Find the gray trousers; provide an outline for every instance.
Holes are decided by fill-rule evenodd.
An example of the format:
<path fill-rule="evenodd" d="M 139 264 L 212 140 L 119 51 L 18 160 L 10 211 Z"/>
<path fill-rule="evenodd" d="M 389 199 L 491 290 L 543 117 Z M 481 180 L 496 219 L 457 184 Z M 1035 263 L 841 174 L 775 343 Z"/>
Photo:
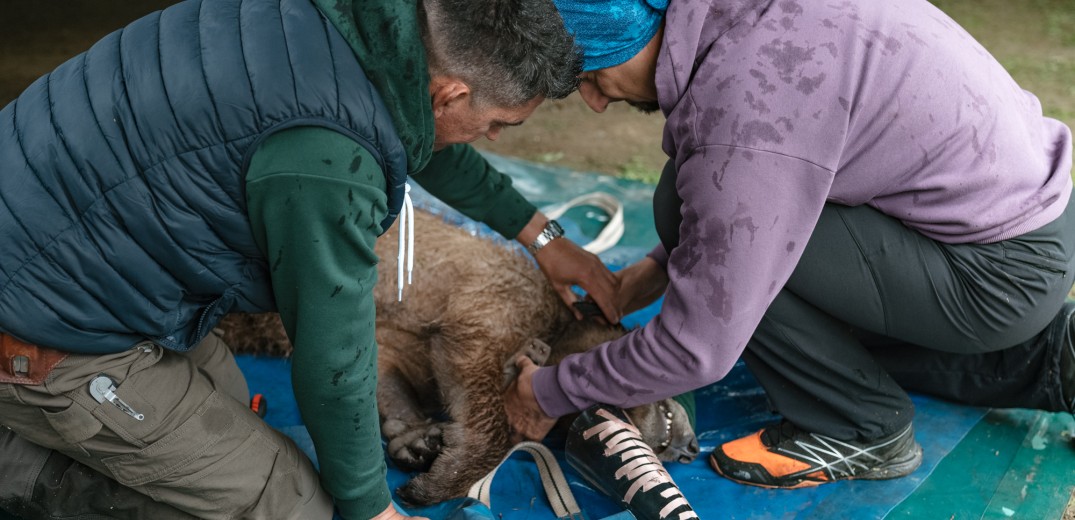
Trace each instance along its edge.
<path fill-rule="evenodd" d="M 793 275 L 771 305 L 742 357 L 764 388 L 775 410 L 802 429 L 846 440 L 874 440 L 899 431 L 913 420 L 913 407 L 905 389 L 972 405 L 1069 411 L 1060 394 L 1058 367 L 1061 344 L 1046 330 L 1059 311 L 1075 277 L 1075 201 L 1059 219 L 1034 232 L 998 243 L 951 245 L 932 240 L 871 208 L 827 205 Z"/>
<path fill-rule="evenodd" d="M 72 355 L 60 363 L 41 386 L 0 384 L 0 423 L 13 431 L 20 439 L 0 443 L 0 500 L 16 498 L 63 502 L 62 494 L 85 495 L 89 489 L 53 489 L 51 493 L 60 497 L 41 497 L 49 479 L 49 467 L 60 453 L 153 501 L 143 506 L 132 505 L 130 513 L 93 511 L 93 503 L 86 506 L 89 511 L 62 511 L 63 518 L 140 518 L 152 509 L 154 518 L 257 519 L 329 519 L 332 515 L 332 500 L 322 489 L 312 464 L 289 438 L 271 428 L 249 409 L 247 385 L 229 350 L 216 334 L 212 334 L 190 353 L 168 351 L 149 343 L 121 353 L 95 356 Z M 89 382 L 102 373 L 115 382 L 115 394 L 144 418 L 138 419 L 108 401 L 98 403 L 88 390 Z M 83 484 L 95 490 L 110 489 L 108 483 L 89 484 Z M 71 464 L 59 456 L 61 467 L 68 468 Z"/>

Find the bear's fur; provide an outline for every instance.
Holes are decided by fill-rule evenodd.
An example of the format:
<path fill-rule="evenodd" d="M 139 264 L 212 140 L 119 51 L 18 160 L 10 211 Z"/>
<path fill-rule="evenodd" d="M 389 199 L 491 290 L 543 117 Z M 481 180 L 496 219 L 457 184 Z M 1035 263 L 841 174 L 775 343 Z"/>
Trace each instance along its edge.
<path fill-rule="evenodd" d="M 374 290 L 377 308 L 378 378 L 377 396 L 383 437 L 387 440 L 389 457 L 402 469 L 424 471 L 399 490 L 401 498 L 415 504 L 428 504 L 465 495 L 471 484 L 493 469 L 510 448 L 509 431 L 501 393 L 516 373 L 512 361 L 518 353 L 529 355 L 538 362 L 558 362 L 561 358 L 623 335 L 625 329 L 588 320 L 577 322 L 530 259 L 519 251 L 473 235 L 428 213 L 417 211 L 415 224 L 413 285 L 405 286 L 402 302 L 397 301 L 396 272 L 397 225 L 376 242 L 379 281 Z M 688 462 L 697 455 L 698 445 L 683 408 L 673 400 L 667 400 L 627 411 L 660 458 Z M 226 342 L 236 351 L 286 356 L 291 346 L 276 314 L 232 315 L 221 324 Z"/>

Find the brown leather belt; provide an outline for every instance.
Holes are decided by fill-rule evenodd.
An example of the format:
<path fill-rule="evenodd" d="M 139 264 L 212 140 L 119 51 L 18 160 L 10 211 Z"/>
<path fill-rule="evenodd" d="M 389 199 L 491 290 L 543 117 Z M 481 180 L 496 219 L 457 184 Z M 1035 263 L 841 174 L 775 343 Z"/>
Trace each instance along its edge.
<path fill-rule="evenodd" d="M 4 333 L 0 333 L 0 383 L 8 383 L 32 385 L 42 384 L 54 367 L 67 357 L 68 353 L 27 343 Z"/>

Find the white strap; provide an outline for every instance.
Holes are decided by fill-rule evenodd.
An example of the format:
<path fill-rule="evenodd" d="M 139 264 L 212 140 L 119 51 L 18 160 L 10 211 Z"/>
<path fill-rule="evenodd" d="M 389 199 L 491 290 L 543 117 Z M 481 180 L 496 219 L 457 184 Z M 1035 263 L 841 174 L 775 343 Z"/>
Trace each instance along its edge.
<path fill-rule="evenodd" d="M 500 464 L 472 486 L 469 491 L 468 496 L 490 506 L 492 481 L 498 469 L 517 451 L 524 451 L 532 455 L 537 466 L 545 491 L 554 514 L 561 519 L 583 520 L 584 518 L 559 465 L 554 456 L 548 448 L 540 443 L 525 441 L 514 446 L 503 459 Z"/>
<path fill-rule="evenodd" d="M 407 274 L 406 281 L 408 285 L 412 283 L 412 279 L 414 248 L 414 212 L 413 205 L 410 195 L 410 188 L 409 183 L 405 183 L 404 199 L 398 218 L 398 238 L 397 271 L 398 302 L 402 300 L 404 280 L 404 262 L 406 258 L 406 270 Z"/>
<path fill-rule="evenodd" d="M 622 238 L 624 231 L 623 204 L 610 194 L 602 192 L 594 192 L 579 196 L 565 203 L 548 208 L 544 213 L 551 219 L 559 218 L 568 210 L 575 207 L 586 205 L 597 207 L 609 215 L 609 219 L 596 238 L 583 246 L 585 250 L 595 254 L 605 251 L 614 246 Z"/>

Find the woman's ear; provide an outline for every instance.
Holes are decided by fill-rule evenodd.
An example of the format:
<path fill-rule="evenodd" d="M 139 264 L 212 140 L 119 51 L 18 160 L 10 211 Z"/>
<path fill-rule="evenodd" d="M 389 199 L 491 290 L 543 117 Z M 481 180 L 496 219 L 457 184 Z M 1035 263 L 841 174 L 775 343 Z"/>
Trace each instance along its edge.
<path fill-rule="evenodd" d="M 443 113 L 455 103 L 468 101 L 471 92 L 469 86 L 464 82 L 458 78 L 446 76 L 435 76 L 430 79 L 429 87 L 434 118 L 440 117 Z"/>

